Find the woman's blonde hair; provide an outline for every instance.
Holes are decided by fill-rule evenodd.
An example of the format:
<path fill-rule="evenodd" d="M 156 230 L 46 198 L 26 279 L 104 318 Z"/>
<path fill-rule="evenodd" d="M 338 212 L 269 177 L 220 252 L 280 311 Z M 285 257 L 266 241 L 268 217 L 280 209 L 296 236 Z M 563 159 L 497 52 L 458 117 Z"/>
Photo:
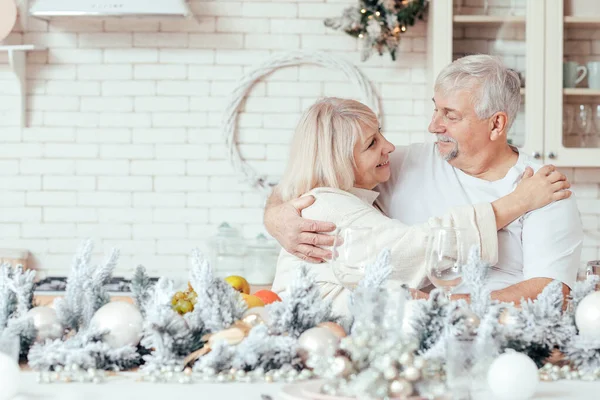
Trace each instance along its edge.
<path fill-rule="evenodd" d="M 279 190 L 284 201 L 296 198 L 317 187 L 329 187 L 347 190 L 354 186 L 354 147 L 356 142 L 361 136 L 361 131 L 365 129 L 379 130 L 379 123 L 375 114 L 369 107 L 357 101 L 353 100 L 328 97 L 318 101 L 305 111 L 297 125 L 290 149 L 290 155 L 287 167 L 279 186 Z"/>

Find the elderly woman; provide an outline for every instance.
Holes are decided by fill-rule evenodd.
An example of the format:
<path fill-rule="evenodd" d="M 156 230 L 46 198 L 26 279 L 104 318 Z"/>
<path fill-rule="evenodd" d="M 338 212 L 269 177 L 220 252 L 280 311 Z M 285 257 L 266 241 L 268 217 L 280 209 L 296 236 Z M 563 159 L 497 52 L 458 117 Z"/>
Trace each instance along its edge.
<path fill-rule="evenodd" d="M 555 200 L 569 196 L 571 192 L 564 190 L 570 186 L 559 173 L 552 173 L 553 167 L 543 167 L 535 176 L 529 168 L 514 192 L 493 202 L 452 208 L 446 214 L 421 225 L 408 226 L 381 213 L 373 204 L 378 195 L 373 189 L 390 178 L 389 155 L 396 149 L 382 134 L 376 115 L 366 106 L 356 101 L 336 98 L 326 98 L 314 104 L 303 114 L 293 137 L 288 165 L 278 189 L 283 201 L 309 195 L 315 196 L 315 203 L 302 211 L 302 217 L 335 223 L 339 228 L 365 227 L 373 229 L 368 245 L 373 245 L 377 250 L 387 248 L 391 250 L 391 260 L 395 279 L 414 288 L 426 277 L 425 264 L 425 253 L 428 234 L 433 227 L 464 227 L 468 243 L 478 244 L 483 259 L 495 265 L 497 259 L 497 231 L 527 212 L 544 206 Z M 322 297 L 333 301 L 334 312 L 346 315 L 348 292 L 336 278 L 329 265 L 307 264 L 308 268 L 316 275 Z M 284 292 L 298 267 L 306 262 L 282 249 L 279 257 L 273 291 Z"/>

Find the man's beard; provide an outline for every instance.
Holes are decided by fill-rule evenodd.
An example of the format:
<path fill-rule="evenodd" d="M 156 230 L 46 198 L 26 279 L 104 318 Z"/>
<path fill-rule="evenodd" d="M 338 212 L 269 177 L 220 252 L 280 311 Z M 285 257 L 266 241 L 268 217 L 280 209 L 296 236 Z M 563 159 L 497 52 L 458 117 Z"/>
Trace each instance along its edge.
<path fill-rule="evenodd" d="M 459 154 L 458 144 L 456 140 L 452 138 L 445 136 L 441 134 L 436 134 L 436 137 L 439 142 L 443 142 L 452 143 L 454 144 L 454 148 L 447 153 L 446 154 L 442 154 L 439 148 L 439 146 L 436 146 L 439 156 L 443 158 L 446 161 L 450 161 L 456 158 Z"/>

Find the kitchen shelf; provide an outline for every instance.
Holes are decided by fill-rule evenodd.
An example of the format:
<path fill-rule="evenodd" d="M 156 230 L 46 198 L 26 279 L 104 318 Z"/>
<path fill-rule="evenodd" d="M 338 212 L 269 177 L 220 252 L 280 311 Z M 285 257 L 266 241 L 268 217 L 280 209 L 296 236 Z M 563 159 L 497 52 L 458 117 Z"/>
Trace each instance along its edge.
<path fill-rule="evenodd" d="M 585 17 L 577 16 L 564 16 L 564 24 L 566 28 L 572 27 L 573 28 L 595 28 L 600 29 L 600 16 Z"/>
<path fill-rule="evenodd" d="M 31 51 L 42 51 L 47 48 L 34 45 L 13 45 L 11 46 L 0 46 L 0 52 L 6 51 L 8 54 L 9 66 L 18 81 L 19 95 L 20 99 L 19 104 L 20 104 L 16 114 L 17 118 L 17 124 L 22 128 L 26 127 L 26 98 L 27 94 L 26 87 L 27 82 L 26 73 L 26 52 Z"/>
<path fill-rule="evenodd" d="M 600 96 L 600 90 L 596 89 L 580 88 L 567 88 L 563 89 L 563 95 L 578 96 Z"/>
<path fill-rule="evenodd" d="M 503 16 L 481 15 L 454 15 L 453 20 L 454 24 L 459 25 L 492 25 L 515 24 L 525 24 L 525 16 Z"/>

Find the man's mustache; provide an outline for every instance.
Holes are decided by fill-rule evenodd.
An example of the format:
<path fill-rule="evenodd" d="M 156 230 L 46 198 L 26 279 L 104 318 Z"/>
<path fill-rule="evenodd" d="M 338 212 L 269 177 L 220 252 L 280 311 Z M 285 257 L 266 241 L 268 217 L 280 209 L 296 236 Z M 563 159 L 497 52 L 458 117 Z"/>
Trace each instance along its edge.
<path fill-rule="evenodd" d="M 436 134 L 436 137 L 438 141 L 443 142 L 457 143 L 458 142 L 454 139 L 450 137 L 440 134 Z"/>

